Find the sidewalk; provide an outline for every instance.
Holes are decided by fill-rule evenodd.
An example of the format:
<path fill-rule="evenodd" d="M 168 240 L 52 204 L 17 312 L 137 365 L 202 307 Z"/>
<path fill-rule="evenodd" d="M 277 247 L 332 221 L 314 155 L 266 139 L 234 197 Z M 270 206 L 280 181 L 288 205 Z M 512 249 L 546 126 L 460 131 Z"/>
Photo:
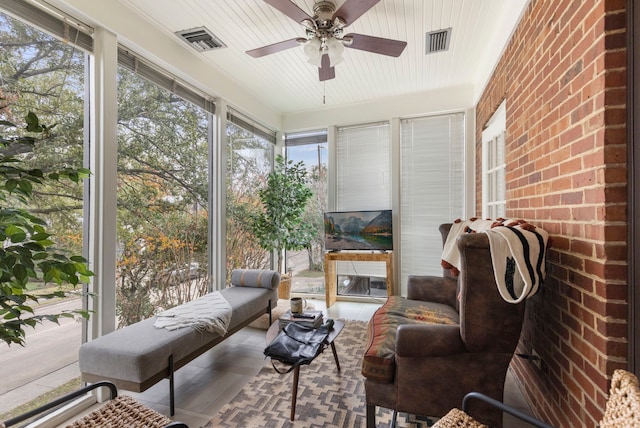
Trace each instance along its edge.
<path fill-rule="evenodd" d="M 80 376 L 77 360 L 76 362 L 53 372 L 45 376 L 27 383 L 0 395 L 0 414 L 3 414 L 37 398 L 42 395 L 50 392 L 70 381 Z"/>
<path fill-rule="evenodd" d="M 46 321 L 33 328 L 25 327 L 26 336 L 25 346 L 0 344 L 0 407 L 0 414 L 5 413 L 46 393 L 53 391 L 62 385 L 80 376 L 77 360 L 81 339 L 82 323 L 70 318 L 61 318 L 58 324 Z M 35 308 L 36 314 L 57 313 L 79 307 L 80 299 L 70 299 L 42 307 Z"/>

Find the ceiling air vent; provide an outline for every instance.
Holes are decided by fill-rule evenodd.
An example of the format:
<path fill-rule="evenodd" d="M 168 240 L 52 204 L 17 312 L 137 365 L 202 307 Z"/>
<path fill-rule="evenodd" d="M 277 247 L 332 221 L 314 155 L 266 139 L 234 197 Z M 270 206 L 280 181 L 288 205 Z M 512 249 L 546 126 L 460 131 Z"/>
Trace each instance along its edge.
<path fill-rule="evenodd" d="M 188 43 L 195 49 L 200 52 L 227 47 L 218 37 L 217 37 L 206 28 L 204 27 L 198 27 L 200 28 L 195 28 L 176 32 L 176 34 Z"/>
<path fill-rule="evenodd" d="M 425 54 L 427 54 L 444 51 L 448 50 L 451 34 L 452 27 L 442 30 L 433 31 L 426 34 L 426 50 Z"/>

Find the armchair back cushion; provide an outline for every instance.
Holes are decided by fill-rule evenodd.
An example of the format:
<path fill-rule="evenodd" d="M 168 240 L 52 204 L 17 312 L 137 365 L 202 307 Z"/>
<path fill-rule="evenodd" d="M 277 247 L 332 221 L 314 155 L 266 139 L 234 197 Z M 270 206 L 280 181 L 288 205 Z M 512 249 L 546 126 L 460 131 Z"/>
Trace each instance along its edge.
<path fill-rule="evenodd" d="M 458 302 L 460 314 L 460 334 L 468 352 L 505 352 L 505 350 L 514 350 L 519 340 L 524 312 L 524 305 L 516 305 L 506 302 L 500 295 L 497 289 L 489 245 L 489 241 L 485 233 L 468 233 L 458 237 L 458 246 L 462 255 L 461 260 L 460 275 L 458 279 Z"/>

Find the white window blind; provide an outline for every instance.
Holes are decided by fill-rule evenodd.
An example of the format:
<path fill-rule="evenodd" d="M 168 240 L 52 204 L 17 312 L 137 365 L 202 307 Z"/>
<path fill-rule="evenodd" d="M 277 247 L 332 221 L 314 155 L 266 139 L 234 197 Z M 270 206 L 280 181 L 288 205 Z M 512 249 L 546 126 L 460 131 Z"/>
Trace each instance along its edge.
<path fill-rule="evenodd" d="M 336 143 L 336 166 L 337 179 L 336 210 L 366 210 L 391 209 L 390 161 L 391 157 L 390 147 L 389 124 L 388 122 L 338 128 Z"/>
<path fill-rule="evenodd" d="M 336 209 L 340 211 L 351 210 L 374 210 L 391 208 L 391 161 L 390 130 L 388 122 L 382 122 L 338 128 L 336 142 L 336 173 L 337 177 L 336 202 Z M 382 262 L 337 262 L 337 274 L 345 275 L 372 276 L 386 278 L 386 265 Z"/>
<path fill-rule="evenodd" d="M 0 0 L 0 9 L 5 11 L 17 18 L 23 20 L 56 37 L 65 43 L 69 43 L 84 50 L 89 53 L 93 51 L 93 40 L 92 35 L 93 29 L 52 6 L 48 6 L 46 11 L 42 6 L 26 0 Z"/>
<path fill-rule="evenodd" d="M 119 65 L 124 67 L 153 83 L 167 90 L 185 100 L 213 114 L 215 113 L 215 108 L 214 99 L 196 90 L 158 66 L 137 55 L 123 46 L 118 46 L 118 61 Z"/>
<path fill-rule="evenodd" d="M 401 237 L 402 293 L 406 295 L 406 278 L 410 274 L 440 275 L 442 271 L 440 264 L 442 249 L 441 236 L 438 229 L 440 224 L 460 218 L 464 215 L 464 113 L 452 114 L 401 120 Z"/>

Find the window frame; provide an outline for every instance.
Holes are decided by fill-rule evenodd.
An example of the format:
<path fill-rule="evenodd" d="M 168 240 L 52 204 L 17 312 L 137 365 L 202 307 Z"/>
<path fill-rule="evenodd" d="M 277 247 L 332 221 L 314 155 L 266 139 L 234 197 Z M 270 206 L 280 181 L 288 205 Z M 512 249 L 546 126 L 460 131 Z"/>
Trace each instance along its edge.
<path fill-rule="evenodd" d="M 506 137 L 506 100 L 504 100 L 496 110 L 488 122 L 482 133 L 482 214 L 483 218 L 497 218 L 506 216 L 506 147 L 505 143 Z"/>

